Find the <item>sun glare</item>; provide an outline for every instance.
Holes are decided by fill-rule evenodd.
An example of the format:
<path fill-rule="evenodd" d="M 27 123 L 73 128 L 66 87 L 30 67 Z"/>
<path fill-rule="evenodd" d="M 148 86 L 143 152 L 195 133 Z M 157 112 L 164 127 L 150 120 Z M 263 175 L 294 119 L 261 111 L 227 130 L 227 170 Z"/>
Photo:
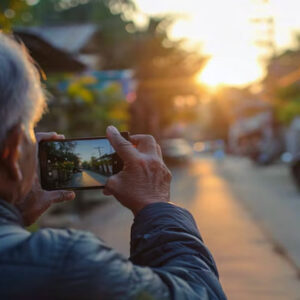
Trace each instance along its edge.
<path fill-rule="evenodd" d="M 261 77 L 261 72 L 259 69 L 258 65 L 253 64 L 252 68 L 249 68 L 249 64 L 245 61 L 240 59 L 232 58 L 212 58 L 207 64 L 203 71 L 198 74 L 196 79 L 198 83 L 204 84 L 212 88 L 224 85 L 243 86 L 255 81 Z"/>
<path fill-rule="evenodd" d="M 295 45 L 294 33 L 298 31 L 300 24 L 299 12 L 300 0 L 274 0 L 270 1 L 238 0 L 212 0 L 208 1 L 202 0 L 187 0 L 183 1 L 177 0 L 134 0 L 141 11 L 151 15 L 162 15 L 170 13 L 178 14 L 178 18 L 170 30 L 169 34 L 172 39 L 177 40 L 186 39 L 188 45 L 200 45 L 199 48 L 202 53 L 212 57 L 203 71 L 197 77 L 198 83 L 203 83 L 212 88 L 221 85 L 245 86 L 262 78 L 264 74 L 264 67 L 257 62 L 265 54 L 266 50 L 258 46 L 258 41 L 264 41 L 267 33 L 274 34 L 274 40 L 278 51 Z M 273 30 L 266 28 L 260 24 L 252 21 L 263 16 L 273 18 L 275 26 Z"/>

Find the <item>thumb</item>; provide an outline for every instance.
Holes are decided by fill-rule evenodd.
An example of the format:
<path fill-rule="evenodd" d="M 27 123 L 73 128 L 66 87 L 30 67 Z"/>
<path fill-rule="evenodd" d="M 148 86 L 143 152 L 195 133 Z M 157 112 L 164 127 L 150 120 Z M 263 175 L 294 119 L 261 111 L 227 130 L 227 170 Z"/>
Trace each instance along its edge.
<path fill-rule="evenodd" d="M 107 136 L 110 142 L 117 153 L 123 161 L 131 161 L 135 160 L 137 155 L 137 151 L 132 144 L 132 143 L 125 139 L 120 133 L 114 126 L 109 126 L 107 129 Z"/>
<path fill-rule="evenodd" d="M 73 191 L 61 190 L 55 190 L 57 191 L 52 191 L 48 192 L 48 198 L 51 203 L 57 203 L 61 202 L 74 200 L 76 195 L 75 194 Z"/>

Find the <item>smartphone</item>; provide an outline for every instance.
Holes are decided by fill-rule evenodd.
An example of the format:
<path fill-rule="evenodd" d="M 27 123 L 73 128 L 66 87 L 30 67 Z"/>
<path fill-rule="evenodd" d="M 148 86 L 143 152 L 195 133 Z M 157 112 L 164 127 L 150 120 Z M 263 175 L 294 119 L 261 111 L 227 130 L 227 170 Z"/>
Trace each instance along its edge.
<path fill-rule="evenodd" d="M 46 141 L 39 142 L 39 158 L 41 185 L 43 189 L 47 190 L 68 189 L 76 190 L 87 189 L 98 189 L 104 187 L 108 178 L 122 170 L 124 164 L 106 137 L 93 137 L 89 138 L 84 138 Z M 122 132 L 121 135 L 129 140 L 129 132 Z"/>

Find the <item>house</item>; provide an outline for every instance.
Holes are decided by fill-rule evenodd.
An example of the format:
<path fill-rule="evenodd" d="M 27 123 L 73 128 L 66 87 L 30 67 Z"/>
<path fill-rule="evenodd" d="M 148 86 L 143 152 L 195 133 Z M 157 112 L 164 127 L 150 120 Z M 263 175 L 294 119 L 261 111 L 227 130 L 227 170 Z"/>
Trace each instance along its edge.
<path fill-rule="evenodd" d="M 269 63 L 267 69 L 267 75 L 263 82 L 264 87 L 267 93 L 271 94 L 275 87 L 286 87 L 295 83 L 300 84 L 300 50 L 288 50 L 281 54 L 272 58 Z"/>
<path fill-rule="evenodd" d="M 98 69 L 100 66 L 100 56 L 98 53 L 97 35 L 99 31 L 99 26 L 92 24 L 82 24 L 78 25 L 51 26 L 33 27 L 26 27 L 16 28 L 13 33 L 21 40 L 29 50 L 32 56 L 46 73 L 67 72 L 81 72 L 90 69 Z"/>

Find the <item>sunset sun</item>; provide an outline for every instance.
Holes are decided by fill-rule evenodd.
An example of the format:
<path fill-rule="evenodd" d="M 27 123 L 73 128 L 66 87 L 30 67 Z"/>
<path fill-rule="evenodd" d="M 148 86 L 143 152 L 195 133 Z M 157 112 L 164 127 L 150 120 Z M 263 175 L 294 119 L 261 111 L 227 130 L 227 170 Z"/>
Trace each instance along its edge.
<path fill-rule="evenodd" d="M 255 64 L 251 67 L 248 62 L 241 59 L 233 58 L 212 58 L 207 64 L 203 70 L 198 74 L 196 78 L 197 82 L 204 84 L 212 88 L 223 85 L 244 86 L 256 80 L 262 76 L 261 72 Z"/>

